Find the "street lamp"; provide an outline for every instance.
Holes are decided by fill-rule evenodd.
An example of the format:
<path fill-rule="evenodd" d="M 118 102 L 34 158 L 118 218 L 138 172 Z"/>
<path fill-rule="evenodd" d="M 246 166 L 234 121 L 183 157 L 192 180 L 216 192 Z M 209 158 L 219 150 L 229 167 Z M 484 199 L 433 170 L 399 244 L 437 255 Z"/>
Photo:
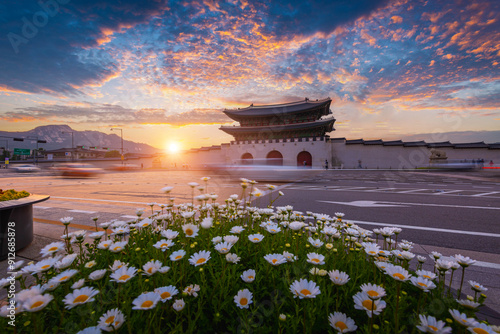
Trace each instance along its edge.
<path fill-rule="evenodd" d="M 121 134 L 121 156 L 122 166 L 124 162 L 124 158 L 123 143 L 123 130 L 120 128 L 112 128 L 110 129 L 111 131 L 116 130 L 120 130 Z"/>
<path fill-rule="evenodd" d="M 65 134 L 71 134 L 72 143 L 71 144 L 71 151 L 72 161 L 74 161 L 74 131 L 63 131 L 60 133 Z"/>

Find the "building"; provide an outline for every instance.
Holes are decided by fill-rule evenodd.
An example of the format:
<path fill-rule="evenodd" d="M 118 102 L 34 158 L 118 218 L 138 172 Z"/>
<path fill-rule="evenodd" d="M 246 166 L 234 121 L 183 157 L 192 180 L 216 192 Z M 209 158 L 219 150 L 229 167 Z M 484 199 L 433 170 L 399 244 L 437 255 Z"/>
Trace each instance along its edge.
<path fill-rule="evenodd" d="M 104 158 L 105 154 L 106 154 L 107 150 L 93 148 L 93 149 L 82 147 L 75 148 L 64 148 L 53 150 L 48 150 L 44 151 L 44 155 L 46 160 L 54 160 L 65 159 L 69 161 L 74 160 L 91 159 L 100 158 Z"/>
<path fill-rule="evenodd" d="M 223 126 L 219 129 L 235 137 L 233 142 L 190 150 L 183 155 L 181 165 L 196 168 L 211 164 L 239 164 L 255 161 L 272 165 L 301 166 L 323 168 L 327 163 L 329 168 L 412 169 L 429 165 L 431 157 L 436 156 L 447 157 L 445 159 L 462 161 L 483 160 L 489 162 L 500 163 L 500 144 L 470 143 L 456 143 L 444 142 L 428 143 L 421 141 L 405 142 L 401 140 L 373 140 L 337 138 L 330 138 L 328 133 L 332 132 L 335 120 L 330 109 L 331 99 L 306 100 L 283 104 L 254 106 L 244 108 L 222 111 L 230 118 L 240 123 L 233 126 Z"/>

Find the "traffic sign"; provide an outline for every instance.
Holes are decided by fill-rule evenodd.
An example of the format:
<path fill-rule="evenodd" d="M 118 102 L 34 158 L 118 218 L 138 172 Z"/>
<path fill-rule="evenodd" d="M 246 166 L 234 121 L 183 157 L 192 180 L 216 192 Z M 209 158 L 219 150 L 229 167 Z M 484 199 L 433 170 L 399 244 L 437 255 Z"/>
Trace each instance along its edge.
<path fill-rule="evenodd" d="M 13 154 L 16 155 L 27 155 L 29 156 L 31 154 L 30 149 L 26 149 L 14 148 L 14 150 Z"/>

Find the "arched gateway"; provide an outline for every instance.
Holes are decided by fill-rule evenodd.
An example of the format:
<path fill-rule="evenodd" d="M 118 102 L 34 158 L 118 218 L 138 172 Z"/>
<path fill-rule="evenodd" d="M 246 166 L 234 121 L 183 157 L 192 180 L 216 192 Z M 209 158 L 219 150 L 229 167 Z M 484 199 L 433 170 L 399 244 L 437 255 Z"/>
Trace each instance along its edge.
<path fill-rule="evenodd" d="M 312 167 L 312 156 L 309 152 L 305 151 L 301 151 L 297 156 L 297 166 L 310 167 Z"/>
<path fill-rule="evenodd" d="M 267 165 L 283 166 L 283 156 L 279 151 L 273 150 L 268 153 L 266 157 L 266 161 Z"/>
<path fill-rule="evenodd" d="M 252 154 L 248 153 L 245 153 L 241 156 L 242 164 L 247 165 L 251 165 L 253 161 L 253 157 Z"/>

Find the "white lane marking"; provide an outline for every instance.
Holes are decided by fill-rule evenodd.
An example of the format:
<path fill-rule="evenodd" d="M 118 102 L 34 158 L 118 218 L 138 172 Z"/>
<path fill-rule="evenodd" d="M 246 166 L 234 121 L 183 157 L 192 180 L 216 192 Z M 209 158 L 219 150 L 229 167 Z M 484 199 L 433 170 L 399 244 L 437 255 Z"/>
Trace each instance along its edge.
<path fill-rule="evenodd" d="M 408 193 L 422 191 L 426 191 L 429 189 L 414 189 L 410 190 L 402 191 L 395 192 L 399 194 L 404 193 Z"/>
<path fill-rule="evenodd" d="M 78 210 L 68 210 L 68 212 L 79 213 L 85 213 L 92 214 L 96 213 L 96 211 L 92 211 Z"/>
<path fill-rule="evenodd" d="M 470 196 L 474 197 L 485 196 L 494 194 L 498 194 L 499 193 L 498 191 L 494 191 L 494 192 L 483 193 L 472 195 Z"/>
<path fill-rule="evenodd" d="M 449 191 L 442 191 L 434 193 L 434 195 L 439 195 L 453 193 L 460 192 L 464 190 L 451 190 Z"/>
<path fill-rule="evenodd" d="M 382 191 L 391 190 L 395 190 L 398 188 L 382 188 L 378 189 L 368 190 L 365 192 L 375 192 Z"/>
<path fill-rule="evenodd" d="M 349 202 L 341 202 L 327 201 L 323 201 L 319 200 L 318 202 L 330 203 L 335 204 L 346 205 L 358 207 L 408 207 L 404 205 L 392 204 L 377 204 L 377 201 L 367 201 L 361 200 Z"/>
<path fill-rule="evenodd" d="M 422 203 L 414 203 L 398 202 L 394 202 L 379 201 L 373 203 L 389 204 L 393 204 L 393 206 L 402 206 L 407 205 L 424 206 L 445 207 L 459 208 L 470 209 L 481 209 L 500 210 L 500 207 L 487 207 L 473 206 L 451 205 L 440 204 Z M 347 203 L 339 202 L 326 201 L 316 200 L 319 202 L 338 204 L 348 205 L 352 205 L 351 202 L 345 202 Z"/>
<path fill-rule="evenodd" d="M 475 266 L 488 268 L 495 269 L 500 269 L 500 264 L 481 261 L 476 261 L 473 265 Z M 447 261 L 455 261 L 454 258 L 445 256 L 444 256 L 441 258 Z"/>
<path fill-rule="evenodd" d="M 53 207 L 40 206 L 34 205 L 33 208 L 40 209 L 50 209 Z"/>
<path fill-rule="evenodd" d="M 492 237 L 496 237 L 500 238 L 500 234 L 489 233 L 481 232 L 468 231 L 458 230 L 453 230 L 440 228 L 436 228 L 419 226 L 404 225 L 398 224 L 394 224 L 375 222 L 358 221 L 354 220 L 347 220 L 350 222 L 357 224 L 373 225 L 380 226 L 397 227 L 409 229 L 429 231 L 438 232 L 449 233 L 469 235 L 481 236 Z"/>
<path fill-rule="evenodd" d="M 67 199 L 85 201 L 95 201 L 102 202 L 117 203 L 136 204 L 142 205 L 146 205 L 149 203 L 143 202 L 135 202 L 127 201 L 109 200 L 97 199 L 79 198 L 63 197 L 59 197 L 51 196 L 51 199 Z"/>

